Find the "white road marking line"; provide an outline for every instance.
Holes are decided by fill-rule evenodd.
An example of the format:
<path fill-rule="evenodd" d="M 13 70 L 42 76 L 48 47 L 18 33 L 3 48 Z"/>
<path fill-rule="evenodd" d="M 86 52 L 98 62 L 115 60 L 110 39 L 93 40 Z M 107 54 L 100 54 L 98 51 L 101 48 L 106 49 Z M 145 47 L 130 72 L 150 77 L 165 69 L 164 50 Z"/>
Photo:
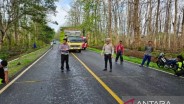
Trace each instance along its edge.
<path fill-rule="evenodd" d="M 16 77 L 10 82 L 0 90 L 0 95 L 9 87 L 18 79 L 26 72 L 34 65 L 47 54 L 50 50 L 50 49 L 38 59 L 27 68 Z"/>

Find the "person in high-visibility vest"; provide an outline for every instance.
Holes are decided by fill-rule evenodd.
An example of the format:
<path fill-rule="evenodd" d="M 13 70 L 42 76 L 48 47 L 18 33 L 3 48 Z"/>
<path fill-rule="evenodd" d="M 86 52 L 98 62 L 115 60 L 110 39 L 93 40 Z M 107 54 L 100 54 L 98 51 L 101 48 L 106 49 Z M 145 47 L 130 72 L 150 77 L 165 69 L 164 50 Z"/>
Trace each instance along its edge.
<path fill-rule="evenodd" d="M 184 64 L 183 66 L 184 62 L 183 64 L 183 59 L 182 55 L 178 55 L 177 58 L 177 67 L 175 71 L 175 73 L 177 76 L 181 76 L 184 75 Z"/>
<path fill-rule="evenodd" d="M 6 83 L 6 85 L 9 81 L 8 76 L 8 70 L 7 66 L 8 64 L 6 60 L 1 60 L 0 58 L 0 84 Z"/>

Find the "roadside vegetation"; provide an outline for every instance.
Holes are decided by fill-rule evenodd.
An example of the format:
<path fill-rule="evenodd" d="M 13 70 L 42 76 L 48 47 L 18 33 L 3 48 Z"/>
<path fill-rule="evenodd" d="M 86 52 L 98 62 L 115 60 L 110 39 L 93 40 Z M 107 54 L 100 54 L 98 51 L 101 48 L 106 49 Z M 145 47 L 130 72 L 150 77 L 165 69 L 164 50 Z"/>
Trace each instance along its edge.
<path fill-rule="evenodd" d="M 32 63 L 37 59 L 43 54 L 51 47 L 49 46 L 47 46 L 45 47 L 35 51 L 28 54 L 22 55 L 16 60 L 11 61 L 7 64 L 10 64 L 8 65 L 9 73 L 9 78 L 11 78 L 21 71 L 21 70 L 25 68 Z"/>
<path fill-rule="evenodd" d="M 49 20 L 48 15 L 49 14 L 55 14 L 56 12 L 56 8 L 55 1 L 58 1 L 56 0 L 1 0 L 0 3 L 0 59 L 7 60 L 8 60 L 9 64 L 8 66 L 9 70 L 9 77 L 11 78 L 23 69 L 33 62 L 45 52 L 47 51 L 50 46 L 50 42 L 53 40 L 55 33 L 54 29 L 53 29 L 46 24 L 51 23 L 57 25 L 59 24 L 55 21 Z M 13 59 L 19 58 L 16 60 Z"/>
<path fill-rule="evenodd" d="M 0 59 L 10 60 L 23 54 L 31 52 L 44 47 L 51 42 L 53 38 L 55 33 L 53 29 L 46 25 L 50 22 L 57 25 L 57 22 L 49 20 L 47 17 L 47 14 L 54 14 L 56 11 L 55 0 L 12 0 L 6 0 L 4 1 L 0 1 Z"/>
<path fill-rule="evenodd" d="M 135 63 L 140 65 L 142 62 L 142 58 L 140 58 L 129 56 L 123 55 L 124 60 L 125 60 L 129 62 Z M 154 68 L 158 70 L 164 71 L 169 73 L 174 74 L 174 71 L 170 69 L 164 68 L 159 68 L 155 62 L 151 62 L 149 66 L 149 67 Z M 88 50 L 95 52 L 100 54 L 101 52 L 101 50 L 100 49 L 92 48 L 89 47 Z M 116 55 L 114 53 L 113 57 L 115 58 Z"/>

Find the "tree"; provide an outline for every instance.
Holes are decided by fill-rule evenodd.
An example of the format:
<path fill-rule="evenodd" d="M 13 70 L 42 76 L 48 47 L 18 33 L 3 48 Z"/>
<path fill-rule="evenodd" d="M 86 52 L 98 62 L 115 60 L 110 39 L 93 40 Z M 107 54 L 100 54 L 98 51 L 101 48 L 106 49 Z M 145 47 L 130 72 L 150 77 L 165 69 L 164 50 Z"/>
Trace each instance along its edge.
<path fill-rule="evenodd" d="M 112 40 L 112 15 L 111 2 L 112 4 L 111 0 L 108 0 L 108 35 Z"/>
<path fill-rule="evenodd" d="M 20 45 L 22 45 L 21 40 L 22 41 L 25 40 L 30 36 L 31 38 L 30 34 L 33 35 L 29 30 L 33 27 L 31 27 L 31 24 L 35 24 L 34 26 L 36 26 L 36 23 L 39 24 L 45 24 L 41 26 L 44 26 L 46 23 L 46 14 L 49 13 L 54 13 L 56 8 L 54 2 L 57 0 L 0 0 L 0 29 L 1 33 L 0 44 L 0 51 L 2 48 L 3 44 L 7 39 L 8 41 L 10 50 L 11 49 L 13 36 L 14 37 L 15 45 L 19 45 L 19 44 L 16 43 L 21 43 Z M 25 32 L 27 31 L 28 33 L 26 34 L 22 33 L 23 31 Z M 38 36 L 36 35 L 34 34 L 34 36 Z M 26 39 L 23 37 L 27 37 Z M 23 38 L 22 40 L 19 38 Z M 36 31 L 35 33 L 37 34 Z"/>
<path fill-rule="evenodd" d="M 135 47 L 139 47 L 140 45 L 140 34 L 139 25 L 140 27 L 139 21 L 140 23 L 139 18 L 139 0 L 134 0 L 134 13 L 133 11 L 134 16 L 133 20 L 134 22 L 134 26 L 133 24 L 134 30 L 134 34 L 135 38 L 134 43 Z"/>
<path fill-rule="evenodd" d="M 90 35 L 89 43 L 96 47 L 97 45 L 101 46 L 102 41 L 106 37 L 111 37 L 114 43 L 119 39 L 123 40 L 123 44 L 128 48 L 142 49 L 143 44 L 147 43 L 148 40 L 153 40 L 155 44 L 155 48 L 164 51 L 164 50 L 177 51 L 178 46 L 182 46 L 183 43 L 179 44 L 176 37 L 180 38 L 180 35 L 177 33 L 183 32 L 183 28 L 184 20 L 182 17 L 183 13 L 183 10 L 179 11 L 178 9 L 183 7 L 182 0 L 75 0 L 72 7 L 70 11 L 69 20 L 67 21 L 71 22 L 73 26 L 81 27 L 81 30 L 85 29 L 87 34 L 88 32 Z M 79 20 L 74 17 L 80 17 L 80 21 L 76 24 L 74 21 Z M 77 4 L 81 4 L 79 5 L 76 7 Z"/>

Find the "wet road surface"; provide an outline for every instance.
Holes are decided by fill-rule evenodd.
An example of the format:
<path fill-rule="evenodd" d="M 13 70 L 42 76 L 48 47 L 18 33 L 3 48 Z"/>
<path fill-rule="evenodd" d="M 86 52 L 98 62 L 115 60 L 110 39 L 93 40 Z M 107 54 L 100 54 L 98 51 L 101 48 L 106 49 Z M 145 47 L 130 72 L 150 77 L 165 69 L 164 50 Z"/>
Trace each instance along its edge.
<path fill-rule="evenodd" d="M 104 89 L 100 83 L 94 78 L 76 58 L 71 54 L 69 58 L 69 63 L 71 71 L 62 73 L 60 69 L 60 55 L 56 45 L 53 50 L 51 50 L 39 61 L 33 66 L 22 76 L 6 90 L 0 95 L 0 104 L 117 104 L 117 101 L 110 95 L 108 91 Z M 180 78 L 160 72 L 146 68 L 142 68 L 137 65 L 125 62 L 124 61 L 123 65 L 113 63 L 113 69 L 112 73 L 102 71 L 104 67 L 104 62 L 103 57 L 96 53 L 88 51 L 82 51 L 82 53 L 73 53 L 90 68 L 104 83 L 122 99 L 126 96 L 179 96 L 183 98 L 184 94 L 184 79 Z"/>
<path fill-rule="evenodd" d="M 89 67 L 110 87 L 120 96 L 169 96 L 184 96 L 184 79 L 164 73 L 153 70 L 146 67 L 139 67 L 139 65 L 135 65 L 131 63 L 124 62 L 122 65 L 118 64 L 116 64 L 113 59 L 113 68 L 112 73 L 108 72 L 103 72 L 104 67 L 104 63 L 103 58 L 101 55 L 88 51 L 84 51 L 86 52 L 75 54 Z"/>

